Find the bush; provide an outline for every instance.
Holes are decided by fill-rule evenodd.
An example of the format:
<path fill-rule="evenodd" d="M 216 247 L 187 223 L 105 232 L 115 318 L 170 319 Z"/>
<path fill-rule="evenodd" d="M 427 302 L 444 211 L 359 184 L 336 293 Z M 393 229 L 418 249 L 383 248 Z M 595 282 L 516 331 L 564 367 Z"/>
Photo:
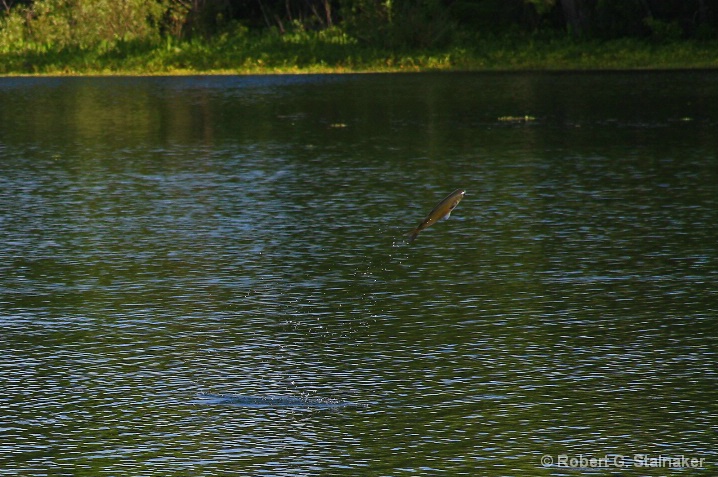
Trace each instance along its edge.
<path fill-rule="evenodd" d="M 25 44 L 26 36 L 25 19 L 15 11 L 10 14 L 1 18 L 0 19 L 0 52 L 8 52 L 20 49 Z"/>
<path fill-rule="evenodd" d="M 443 6 L 440 0 L 422 0 L 418 1 L 404 0 L 343 0 L 342 5 L 343 26 L 349 34 L 366 44 L 389 48 L 423 48 L 439 46 L 448 42 L 456 26 L 449 14 L 448 9 Z"/>
<path fill-rule="evenodd" d="M 652 38 L 658 41 L 674 41 L 680 39 L 683 33 L 680 25 L 676 22 L 668 22 L 649 17 L 644 20 L 645 25 L 650 29 Z"/>
<path fill-rule="evenodd" d="M 169 0 L 157 0 L 153 1 L 137 0 L 37 0 L 28 7 L 16 7 L 0 22 L 0 47 L 6 51 L 32 49 L 32 50 L 59 49 L 70 47 L 85 49 L 99 46 L 112 47 L 121 42 L 149 41 L 154 42 L 160 39 L 161 22 L 169 7 Z"/>

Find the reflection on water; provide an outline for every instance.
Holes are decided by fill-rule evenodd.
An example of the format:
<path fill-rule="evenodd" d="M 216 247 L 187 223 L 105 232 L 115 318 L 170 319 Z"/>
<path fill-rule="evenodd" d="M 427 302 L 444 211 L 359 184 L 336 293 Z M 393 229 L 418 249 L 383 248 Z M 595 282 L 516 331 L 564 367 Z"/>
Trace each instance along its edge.
<path fill-rule="evenodd" d="M 541 455 L 683 455 L 716 461 L 718 268 L 718 161 L 715 72 L 611 75 L 421 75 L 96 79 L 0 79 L 0 368 L 0 474 L 147 475 L 244 473 L 248 475 L 472 475 L 577 475 L 574 469 L 541 466 Z M 468 192 L 450 220 L 430 227 L 410 246 L 403 239 L 434 203 L 459 186 Z M 510 123 L 498 118 L 526 115 L 536 120 Z"/>

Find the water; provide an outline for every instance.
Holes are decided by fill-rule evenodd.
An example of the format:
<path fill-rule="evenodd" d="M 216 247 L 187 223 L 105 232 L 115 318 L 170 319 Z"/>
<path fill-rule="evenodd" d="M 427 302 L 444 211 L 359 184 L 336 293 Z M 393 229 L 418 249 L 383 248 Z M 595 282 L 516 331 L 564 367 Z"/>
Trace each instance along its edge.
<path fill-rule="evenodd" d="M 612 458 L 600 474 L 675 475 L 668 465 L 647 469 L 640 455 L 704 458 L 703 470 L 682 466 L 682 475 L 710 475 L 718 456 L 718 134 L 718 73 L 679 72 L 610 74 L 474 74 L 162 78 L 2 78 L 0 86 L 0 475 L 497 475 L 578 475 L 582 470 L 559 465 L 560 458 Z M 430 227 L 410 246 L 402 239 L 440 199 L 459 186 L 468 192 L 449 220 Z M 555 463 L 543 468 L 542 455 Z"/>

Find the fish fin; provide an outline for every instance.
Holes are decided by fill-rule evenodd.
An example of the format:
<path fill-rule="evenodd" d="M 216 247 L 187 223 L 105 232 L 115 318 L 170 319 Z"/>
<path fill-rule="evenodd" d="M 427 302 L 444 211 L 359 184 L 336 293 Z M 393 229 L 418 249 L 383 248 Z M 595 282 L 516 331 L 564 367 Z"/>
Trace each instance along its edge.
<path fill-rule="evenodd" d="M 441 218 L 440 220 L 448 220 L 450 218 L 451 212 L 450 210 L 446 215 Z"/>

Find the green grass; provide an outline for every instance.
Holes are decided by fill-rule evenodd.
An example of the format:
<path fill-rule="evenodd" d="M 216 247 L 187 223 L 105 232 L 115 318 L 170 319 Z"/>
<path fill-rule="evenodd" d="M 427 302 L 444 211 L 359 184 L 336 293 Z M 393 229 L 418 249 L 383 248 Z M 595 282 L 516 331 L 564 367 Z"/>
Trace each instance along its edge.
<path fill-rule="evenodd" d="M 528 36 L 481 38 L 466 38 L 446 47 L 423 50 L 378 48 L 362 44 L 337 30 L 318 32 L 298 32 L 281 35 L 275 32 L 226 34 L 207 40 L 196 39 L 184 41 L 169 39 L 154 43 L 122 43 L 110 46 L 104 45 L 89 49 L 71 48 L 56 49 L 45 45 L 27 45 L 0 52 L 0 75 L 115 75 L 228 74 L 432 71 L 493 71 L 560 70 L 652 69 L 718 68 L 718 42 L 679 41 L 660 43 L 631 39 L 604 41 L 579 41 L 564 37 L 539 38 Z"/>

